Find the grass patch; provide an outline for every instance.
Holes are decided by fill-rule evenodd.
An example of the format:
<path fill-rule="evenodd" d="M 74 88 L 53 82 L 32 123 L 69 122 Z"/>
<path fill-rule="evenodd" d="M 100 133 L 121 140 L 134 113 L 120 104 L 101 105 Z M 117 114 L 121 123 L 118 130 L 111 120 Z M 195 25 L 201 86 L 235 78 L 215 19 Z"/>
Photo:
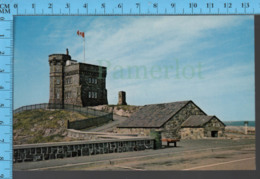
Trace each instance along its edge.
<path fill-rule="evenodd" d="M 13 128 L 14 144 L 26 144 L 33 143 L 52 142 L 63 141 L 66 136 L 67 120 L 72 121 L 81 120 L 94 117 L 95 116 L 86 115 L 82 113 L 68 111 L 62 110 L 50 110 L 38 109 L 36 110 L 24 111 L 20 113 L 14 114 L 13 119 Z"/>

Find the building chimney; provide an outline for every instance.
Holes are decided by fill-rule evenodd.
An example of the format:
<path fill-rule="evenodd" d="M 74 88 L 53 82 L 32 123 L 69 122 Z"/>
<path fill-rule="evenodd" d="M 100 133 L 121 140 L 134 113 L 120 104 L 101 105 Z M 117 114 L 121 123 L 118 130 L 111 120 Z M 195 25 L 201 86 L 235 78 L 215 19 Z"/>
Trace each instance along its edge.
<path fill-rule="evenodd" d="M 124 91 L 119 91 L 118 96 L 118 105 L 127 105 L 126 100 L 126 92 Z"/>
<path fill-rule="evenodd" d="M 69 51 L 67 47 L 66 50 L 66 55 L 69 55 Z"/>

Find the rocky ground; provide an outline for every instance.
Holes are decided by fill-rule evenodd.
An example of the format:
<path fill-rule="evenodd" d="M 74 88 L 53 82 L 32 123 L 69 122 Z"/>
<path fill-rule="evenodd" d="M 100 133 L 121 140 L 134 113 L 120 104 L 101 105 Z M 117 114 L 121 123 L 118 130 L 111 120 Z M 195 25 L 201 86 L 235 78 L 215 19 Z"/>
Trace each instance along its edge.
<path fill-rule="evenodd" d="M 142 106 L 125 105 L 98 105 L 100 106 L 89 107 L 93 109 L 102 111 L 111 113 L 112 112 L 117 115 L 120 116 L 128 117 L 135 112 L 141 108 Z"/>
<path fill-rule="evenodd" d="M 13 144 L 15 145 L 36 143 L 57 142 L 77 140 L 72 138 L 67 137 L 67 122 L 68 120 L 72 121 L 84 119 L 94 116 L 88 116 L 80 113 L 62 110 L 49 110 L 40 109 L 36 110 L 24 111 L 14 115 L 13 122 Z M 140 108 L 140 106 L 120 105 L 99 105 L 101 106 L 90 107 L 90 108 L 107 112 L 114 112 L 114 121 L 111 122 L 102 126 L 93 127 L 85 130 L 85 131 L 96 132 L 112 131 L 112 130 L 129 116 Z"/>
<path fill-rule="evenodd" d="M 26 144 L 36 143 L 53 142 L 65 141 L 76 140 L 71 138 L 67 137 L 67 120 L 73 121 L 78 120 L 85 119 L 89 117 L 94 117 L 92 116 L 88 116 L 80 113 L 67 111 L 63 110 L 47 110 L 40 109 L 36 110 L 25 111 L 17 114 L 14 114 L 13 119 L 13 145 Z"/>

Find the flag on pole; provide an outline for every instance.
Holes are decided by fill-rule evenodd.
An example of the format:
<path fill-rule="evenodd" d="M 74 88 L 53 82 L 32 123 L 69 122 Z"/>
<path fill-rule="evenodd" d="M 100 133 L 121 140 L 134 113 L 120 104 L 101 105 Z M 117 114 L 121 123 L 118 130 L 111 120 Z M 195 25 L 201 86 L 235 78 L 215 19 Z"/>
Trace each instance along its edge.
<path fill-rule="evenodd" d="M 84 32 L 80 32 L 78 29 L 77 34 L 78 36 L 82 36 L 84 38 L 85 37 Z"/>
<path fill-rule="evenodd" d="M 78 36 L 82 36 L 83 38 L 84 49 L 83 50 L 84 56 L 83 61 L 85 64 L 85 36 L 84 32 L 80 32 L 78 29 L 77 34 Z"/>

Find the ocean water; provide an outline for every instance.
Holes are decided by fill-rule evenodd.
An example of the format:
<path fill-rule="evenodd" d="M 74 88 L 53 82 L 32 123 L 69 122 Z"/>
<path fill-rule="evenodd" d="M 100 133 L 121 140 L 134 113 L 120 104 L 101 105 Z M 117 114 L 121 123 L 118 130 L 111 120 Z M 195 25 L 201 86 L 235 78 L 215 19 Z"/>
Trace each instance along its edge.
<path fill-rule="evenodd" d="M 244 126 L 244 121 L 221 121 L 227 126 Z M 248 126 L 253 127 L 255 127 L 255 121 L 248 121 Z"/>

